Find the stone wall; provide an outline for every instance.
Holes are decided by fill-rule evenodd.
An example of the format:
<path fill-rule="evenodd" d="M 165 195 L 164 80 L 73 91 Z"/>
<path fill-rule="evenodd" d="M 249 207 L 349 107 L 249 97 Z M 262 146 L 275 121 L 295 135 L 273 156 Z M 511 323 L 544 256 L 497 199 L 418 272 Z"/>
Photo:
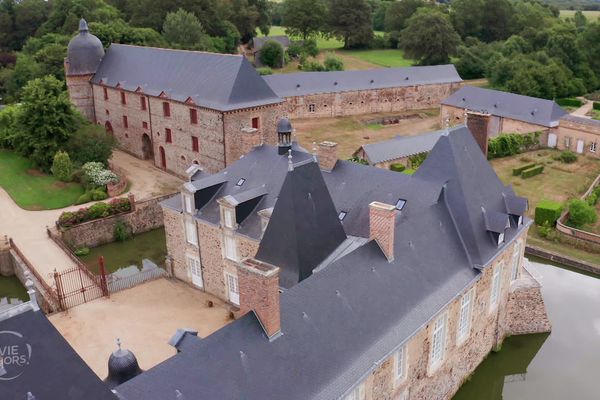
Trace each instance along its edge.
<path fill-rule="evenodd" d="M 588 155 L 596 157 L 600 157 L 600 147 L 594 152 L 591 151 L 591 144 L 600 142 L 600 121 L 596 122 L 582 118 L 582 121 L 576 121 L 569 119 L 560 119 L 558 128 L 553 131 L 557 134 L 557 148 L 561 150 L 570 150 L 576 152 L 577 150 L 577 141 L 583 141 L 583 149 L 582 153 Z"/>
<path fill-rule="evenodd" d="M 437 107 L 443 99 L 448 97 L 461 87 L 462 83 L 450 83 L 446 84 L 423 85 L 369 90 L 326 93 L 310 95 L 286 97 L 282 113 L 289 118 L 315 118 L 345 116 L 385 112 L 397 112 Z"/>
<path fill-rule="evenodd" d="M 528 334 L 548 332 L 551 330 L 551 324 L 547 314 L 542 296 L 540 284 L 533 278 L 526 268 L 524 268 L 520 278 L 511 284 L 511 291 L 508 302 L 507 319 L 505 330 L 507 335 Z"/>
<path fill-rule="evenodd" d="M 83 116 L 91 122 L 95 122 L 95 118 L 94 99 L 92 91 L 92 86 L 89 82 L 93 75 L 80 75 L 78 76 L 66 76 L 66 84 L 70 99 L 75 108 L 82 113 Z"/>
<path fill-rule="evenodd" d="M 119 222 L 125 223 L 131 230 L 131 234 L 139 234 L 163 226 L 163 217 L 161 208 L 159 202 L 172 195 L 167 195 L 137 202 L 133 211 L 96 220 L 86 222 L 67 228 L 60 228 L 60 233 L 62 240 L 72 248 L 77 249 L 83 247 L 94 247 L 114 241 L 114 231 L 115 225 Z"/>

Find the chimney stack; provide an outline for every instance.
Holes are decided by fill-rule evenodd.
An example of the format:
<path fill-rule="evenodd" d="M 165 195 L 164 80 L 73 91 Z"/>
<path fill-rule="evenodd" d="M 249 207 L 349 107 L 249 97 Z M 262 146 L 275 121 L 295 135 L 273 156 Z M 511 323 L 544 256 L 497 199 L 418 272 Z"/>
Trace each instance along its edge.
<path fill-rule="evenodd" d="M 336 164 L 338 159 L 337 154 L 337 143 L 329 141 L 324 141 L 318 144 L 318 161 L 320 168 L 325 171 L 332 171 Z"/>
<path fill-rule="evenodd" d="M 390 262 L 394 260 L 394 244 L 395 224 L 397 212 L 395 206 L 375 201 L 369 204 L 370 220 L 370 239 L 375 239 Z"/>
<path fill-rule="evenodd" d="M 269 339 L 274 339 L 281 332 L 280 319 L 279 268 L 270 264 L 254 259 L 245 259 L 239 265 L 238 272 L 238 276 L 240 300 L 240 310 L 237 317 L 240 317 L 251 311 L 254 311 Z"/>
<path fill-rule="evenodd" d="M 467 111 L 465 117 L 466 121 L 465 122 L 468 128 L 484 154 L 487 159 L 488 148 L 489 128 L 490 118 L 490 114 L 486 113 L 482 113 L 470 111 Z"/>

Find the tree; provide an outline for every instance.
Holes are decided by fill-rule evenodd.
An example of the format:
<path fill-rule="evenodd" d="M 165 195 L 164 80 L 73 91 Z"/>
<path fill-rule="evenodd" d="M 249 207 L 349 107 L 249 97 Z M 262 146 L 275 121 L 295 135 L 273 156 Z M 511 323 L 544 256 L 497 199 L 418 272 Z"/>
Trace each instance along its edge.
<path fill-rule="evenodd" d="M 329 8 L 327 22 L 329 34 L 343 40 L 345 49 L 367 46 L 371 41 L 373 36 L 371 8 L 366 0 L 329 0 Z"/>
<path fill-rule="evenodd" d="M 74 133 L 64 147 L 72 157 L 73 161 L 78 165 L 82 165 L 89 162 L 99 162 L 107 166 L 109 160 L 116 145 L 116 142 L 113 136 L 107 135 L 103 127 L 97 125 L 84 122 L 80 128 Z"/>
<path fill-rule="evenodd" d="M 326 56 L 324 63 L 324 67 L 326 71 L 343 71 L 344 69 L 344 64 L 342 60 L 334 54 L 329 52 Z"/>
<path fill-rule="evenodd" d="M 452 23 L 455 29 L 463 39 L 470 37 L 481 39 L 482 37 L 482 26 L 483 14 L 485 11 L 484 0 L 456 0 L 452 2 L 450 17 Z"/>
<path fill-rule="evenodd" d="M 54 177 L 63 182 L 69 182 L 71 179 L 73 166 L 70 158 L 68 153 L 60 150 L 54 155 L 51 171 Z"/>
<path fill-rule="evenodd" d="M 198 19 L 195 15 L 182 9 L 179 9 L 175 12 L 167 13 L 163 27 L 163 35 L 166 40 L 172 44 L 176 44 L 184 48 L 191 49 L 195 48 L 203 39 L 205 35 L 204 29 Z"/>
<path fill-rule="evenodd" d="M 20 110 L 20 106 L 16 105 L 10 105 L 0 110 L 0 148 L 9 149 L 14 148 L 14 143 L 15 135 L 17 131 L 17 122 L 18 114 Z"/>
<path fill-rule="evenodd" d="M 307 40 L 308 38 L 317 34 L 323 29 L 327 10 L 323 0 L 285 0 L 283 4 L 282 17 L 282 23 L 286 28 L 287 35 L 302 37 L 303 40 Z"/>
<path fill-rule="evenodd" d="M 428 9 L 422 8 L 415 13 L 407 22 L 406 28 L 402 31 L 400 39 L 400 46 L 405 52 L 407 56 L 416 60 L 422 65 L 431 65 L 447 63 L 450 61 L 450 55 L 456 54 L 458 46 L 460 43 L 460 37 L 453 28 L 447 16 L 441 12 L 435 9 Z"/>
<path fill-rule="evenodd" d="M 384 24 L 386 32 L 399 31 L 403 30 L 406 26 L 407 20 L 415 13 L 418 8 L 426 6 L 425 0 L 403 0 L 401 1 L 393 2 L 388 8 L 385 17 L 385 22 Z"/>
<path fill-rule="evenodd" d="M 106 48 L 112 43 L 130 44 L 134 45 L 160 47 L 167 47 L 165 40 L 158 32 L 151 28 L 143 28 L 133 27 L 121 20 L 116 20 L 108 23 L 96 22 L 89 23 L 90 31 L 101 40 Z"/>
<path fill-rule="evenodd" d="M 581 10 L 577 10 L 574 15 L 573 19 L 575 26 L 578 30 L 582 30 L 587 24 L 587 19 Z"/>
<path fill-rule="evenodd" d="M 283 63 L 284 54 L 284 50 L 282 46 L 279 42 L 272 40 L 268 40 L 263 46 L 260 52 L 260 60 L 263 64 L 268 66 L 272 68 L 278 67 L 282 67 Z"/>
<path fill-rule="evenodd" d="M 14 142 L 16 150 L 33 161 L 42 170 L 49 171 L 55 153 L 62 148 L 76 130 L 81 117 L 77 115 L 71 104 L 62 82 L 51 76 L 32 80 L 24 87 L 23 92 L 21 108 L 17 118 L 17 131 Z"/>
<path fill-rule="evenodd" d="M 587 224 L 591 224 L 597 222 L 597 215 L 596 211 L 594 207 L 589 205 L 586 201 L 579 199 L 572 199 L 569 203 L 569 224 L 576 228 L 580 228 Z"/>
<path fill-rule="evenodd" d="M 72 33 L 77 31 L 80 18 L 85 18 L 87 22 L 106 21 L 112 21 L 120 18 L 120 13 L 115 7 L 108 5 L 104 0 L 54 0 L 52 3 L 52 8 L 47 20 L 43 23 L 39 29 L 39 33 L 43 34 L 48 33 L 59 33 L 71 36 Z"/>

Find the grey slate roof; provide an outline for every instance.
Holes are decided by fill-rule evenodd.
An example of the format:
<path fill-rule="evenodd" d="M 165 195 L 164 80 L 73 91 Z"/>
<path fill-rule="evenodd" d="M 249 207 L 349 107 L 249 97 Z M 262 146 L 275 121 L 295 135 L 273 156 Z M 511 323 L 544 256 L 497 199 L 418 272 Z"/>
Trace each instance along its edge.
<path fill-rule="evenodd" d="M 124 89 L 134 91 L 139 87 L 145 94 L 157 96 L 164 92 L 169 98 L 182 102 L 190 98 L 197 105 L 221 111 L 226 111 L 262 105 L 275 104 L 281 101 L 244 57 L 236 55 L 228 55 L 116 44 L 112 44 L 106 53 L 91 83 L 116 87 L 118 83 Z"/>
<path fill-rule="evenodd" d="M 374 164 L 406 157 L 417 154 L 430 151 L 445 130 L 440 130 L 423 134 L 412 136 L 397 136 L 389 140 L 374 143 L 364 144 L 362 147 L 370 164 Z"/>
<path fill-rule="evenodd" d="M 467 109 L 473 111 L 489 113 L 496 116 L 505 117 L 547 127 L 556 127 L 560 118 L 567 114 L 556 102 L 549 100 L 526 96 L 495 90 L 469 86 L 464 86 L 446 99 L 441 104 Z"/>
<path fill-rule="evenodd" d="M 350 210 L 343 223 L 347 235 L 368 236 L 368 204 L 372 201 L 392 202 L 399 198 L 408 200 L 396 222 L 394 250 L 396 258 L 390 263 L 375 241 L 369 241 L 282 293 L 280 298 L 282 335 L 270 342 L 254 314 L 250 313 L 204 339 L 190 341 L 182 352 L 116 389 L 125 400 L 163 400 L 179 389 L 185 397 L 200 393 L 207 399 L 233 400 L 244 399 L 338 399 L 423 326 L 430 321 L 479 276 L 481 267 L 486 264 L 527 226 L 514 226 L 506 231 L 506 241 L 499 249 L 486 232 L 482 208 L 499 213 L 506 213 L 504 197 L 514 193 L 499 181 L 466 127 L 452 129 L 449 136 L 442 136 L 419 170 L 412 176 L 340 160 L 332 172 L 322 173 L 337 210 Z M 254 154 L 277 151 L 263 145 L 235 164 L 255 163 Z M 276 218 L 278 207 L 286 209 L 285 203 L 276 203 L 272 218 Z M 267 157 L 266 162 L 275 169 L 280 167 Z"/>
<path fill-rule="evenodd" d="M 284 35 L 278 35 L 274 36 L 254 37 L 253 40 L 253 51 L 256 52 L 261 50 L 264 45 L 267 41 L 275 41 L 281 44 L 285 48 L 289 47 L 291 42 L 288 36 Z"/>
<path fill-rule="evenodd" d="M 0 322 L 0 331 L 14 331 L 23 335 L 23 341 L 31 346 L 31 356 L 29 364 L 22 369 L 22 374 L 16 379 L 0 381 L 0 391 L 2 399 L 25 399 L 28 391 L 32 393 L 36 399 L 43 400 L 49 399 L 76 400 L 86 399 L 95 400 L 116 400 L 116 397 L 86 364 L 48 320 L 42 311 L 34 311 L 30 310 Z M 11 340 L 12 335 L 2 334 L 0 338 L 0 342 L 3 346 L 14 344 Z"/>
<path fill-rule="evenodd" d="M 87 22 L 81 18 L 79 25 L 79 34 L 72 38 L 68 45 L 67 52 L 67 56 L 69 63 L 69 67 L 67 73 L 70 75 L 85 75 L 95 73 L 105 53 L 102 42 L 95 36 L 89 33 Z"/>
<path fill-rule="evenodd" d="M 275 74 L 262 77 L 279 97 L 289 97 L 315 94 L 375 89 L 444 83 L 457 83 L 462 81 L 453 65 L 439 65 L 437 66 L 420 66 L 396 68 L 385 68 L 357 71 L 304 72 L 285 74 Z"/>
<path fill-rule="evenodd" d="M 564 120 L 577 123 L 579 124 L 586 125 L 593 127 L 600 127 L 600 121 L 595 119 L 578 116 L 570 114 L 567 114 L 560 118 L 562 119 L 560 120 Z"/>

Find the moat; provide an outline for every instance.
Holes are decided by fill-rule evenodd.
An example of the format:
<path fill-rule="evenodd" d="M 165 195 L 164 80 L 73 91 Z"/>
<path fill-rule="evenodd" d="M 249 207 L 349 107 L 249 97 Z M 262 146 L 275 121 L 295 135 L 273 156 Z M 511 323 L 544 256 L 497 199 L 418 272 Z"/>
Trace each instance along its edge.
<path fill-rule="evenodd" d="M 542 291 L 548 314 L 553 325 L 553 331 L 549 334 L 517 336 L 506 339 L 500 352 L 490 354 L 455 396 L 453 400 L 559 400 L 569 399 L 586 400 L 598 399 L 597 378 L 597 367 L 600 357 L 600 279 L 551 265 L 538 259 L 530 261 L 530 272 L 542 283 Z"/>

